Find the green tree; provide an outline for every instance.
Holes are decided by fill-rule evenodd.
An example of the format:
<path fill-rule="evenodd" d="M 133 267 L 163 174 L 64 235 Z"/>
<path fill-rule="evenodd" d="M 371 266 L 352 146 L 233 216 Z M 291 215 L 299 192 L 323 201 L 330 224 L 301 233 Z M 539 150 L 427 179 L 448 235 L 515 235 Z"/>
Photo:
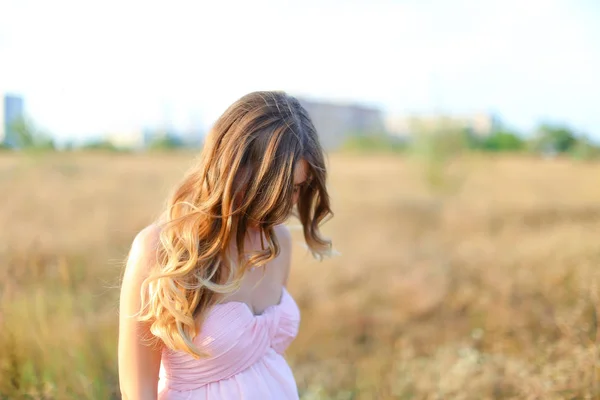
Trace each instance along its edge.
<path fill-rule="evenodd" d="M 508 130 L 499 130 L 482 139 L 481 147 L 483 150 L 496 152 L 509 151 L 519 151 L 525 148 L 525 141 L 517 134 Z"/>
<path fill-rule="evenodd" d="M 354 152 L 375 153 L 383 152 L 398 153 L 405 151 L 407 147 L 406 141 L 401 138 L 378 132 L 366 133 L 358 132 L 349 134 L 348 138 L 342 143 L 341 149 L 344 151 Z"/>
<path fill-rule="evenodd" d="M 183 141 L 178 137 L 174 135 L 170 134 L 165 134 L 159 136 L 150 143 L 148 147 L 149 150 L 172 150 L 180 148 L 184 146 Z"/>
<path fill-rule="evenodd" d="M 19 118 L 11 124 L 10 129 L 15 133 L 16 139 L 15 147 L 24 150 L 55 150 L 55 144 L 50 134 L 43 131 L 34 124 L 30 119 L 24 118 Z"/>
<path fill-rule="evenodd" d="M 469 128 L 464 128 L 466 129 L 462 129 L 460 134 L 463 138 L 463 141 L 467 149 L 472 150 L 479 150 L 483 148 L 483 144 L 484 138 L 476 134 Z"/>
<path fill-rule="evenodd" d="M 563 125 L 542 124 L 537 130 L 537 134 L 532 143 L 532 146 L 535 151 L 564 153 L 569 151 L 576 144 L 577 140 L 575 135 L 571 129 Z"/>
<path fill-rule="evenodd" d="M 572 157 L 579 160 L 591 160 L 600 158 L 600 146 L 595 144 L 586 136 L 581 137 L 577 138 L 576 142 L 572 147 L 569 152 Z"/>
<path fill-rule="evenodd" d="M 96 140 L 90 141 L 82 145 L 80 149 L 87 150 L 93 150 L 104 151 L 115 152 L 120 151 L 114 144 L 109 141 L 104 139 L 99 139 L 101 140 Z"/>
<path fill-rule="evenodd" d="M 449 195 L 458 191 L 463 182 L 467 172 L 461 168 L 460 158 L 470 149 L 469 137 L 464 130 L 451 124 L 442 123 L 432 128 L 425 126 L 416 126 L 410 146 L 409 152 L 421 167 L 426 183 L 437 194 Z"/>

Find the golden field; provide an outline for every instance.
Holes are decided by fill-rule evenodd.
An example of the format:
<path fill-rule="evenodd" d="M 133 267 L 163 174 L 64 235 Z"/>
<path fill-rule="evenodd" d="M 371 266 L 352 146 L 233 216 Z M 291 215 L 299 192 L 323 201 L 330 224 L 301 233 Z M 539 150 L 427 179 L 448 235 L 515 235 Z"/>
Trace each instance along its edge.
<path fill-rule="evenodd" d="M 470 155 L 440 169 L 442 178 L 434 185 L 424 178 L 427 167 L 401 156 L 333 154 L 329 156 L 330 189 L 335 217 L 322 228 L 340 254 L 321 263 L 308 257 L 301 236 L 290 220 L 295 242 L 290 291 L 303 311 L 300 333 L 287 354 L 304 399 L 600 399 L 600 164 L 557 159 L 547 160 L 513 156 L 489 157 Z M 135 234 L 158 214 L 165 197 L 195 156 L 189 153 L 125 154 L 66 153 L 34 156 L 0 153 L 0 399 L 118 399 L 116 358 L 119 282 L 124 257 Z"/>

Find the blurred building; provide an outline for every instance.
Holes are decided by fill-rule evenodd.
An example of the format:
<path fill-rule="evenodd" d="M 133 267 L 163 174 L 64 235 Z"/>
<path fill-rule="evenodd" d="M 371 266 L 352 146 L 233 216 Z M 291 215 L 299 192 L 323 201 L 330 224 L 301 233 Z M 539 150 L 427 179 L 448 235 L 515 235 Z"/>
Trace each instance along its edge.
<path fill-rule="evenodd" d="M 146 147 L 148 143 L 148 139 L 146 134 L 143 130 L 139 129 L 132 129 L 130 130 L 126 130 L 114 131 L 110 133 L 106 136 L 106 140 L 111 144 L 117 148 L 121 149 L 125 149 L 140 150 Z"/>
<path fill-rule="evenodd" d="M 143 128 L 145 129 L 134 129 L 114 131 L 105 136 L 107 142 L 119 149 L 142 151 L 154 146 L 187 147 L 193 148 L 202 146 L 203 140 L 203 136 L 197 132 L 186 134 L 172 130 L 171 132 L 164 129 Z"/>
<path fill-rule="evenodd" d="M 23 98 L 17 95 L 5 94 L 3 97 L 2 106 L 0 109 L 0 144 L 15 148 L 18 144 L 18 140 L 17 133 L 14 128 L 14 123 L 24 118 L 24 105 Z"/>
<path fill-rule="evenodd" d="M 379 109 L 359 104 L 347 104 L 312 100 L 298 97 L 299 101 L 309 114 L 319 135 L 323 147 L 328 150 L 333 150 L 340 147 L 346 139 L 352 135 L 366 135 L 380 133 L 384 131 L 384 122 L 382 113 Z"/>
<path fill-rule="evenodd" d="M 469 132 L 476 136 L 486 136 L 490 134 L 498 128 L 499 122 L 497 118 L 492 114 L 483 112 L 464 115 L 448 114 L 423 114 L 401 115 L 389 115 L 385 123 L 387 132 L 396 136 L 405 137 L 409 137 L 417 133 L 428 132 L 433 132 L 454 131 L 461 130 Z"/>

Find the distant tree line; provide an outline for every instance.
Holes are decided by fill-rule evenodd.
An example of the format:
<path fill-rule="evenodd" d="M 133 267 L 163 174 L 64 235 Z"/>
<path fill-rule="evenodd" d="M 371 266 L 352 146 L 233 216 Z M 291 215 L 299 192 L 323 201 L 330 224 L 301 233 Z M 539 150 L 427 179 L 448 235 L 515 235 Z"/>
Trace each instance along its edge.
<path fill-rule="evenodd" d="M 163 135 L 158 135 L 145 146 L 142 150 L 157 151 L 167 151 L 185 148 L 186 144 L 179 136 L 166 133 Z M 67 150 L 72 150 L 79 149 L 91 151 L 98 150 L 98 151 L 121 152 L 128 152 L 134 150 L 117 146 L 109 140 L 105 139 L 100 139 L 98 140 L 92 140 L 76 147 L 72 145 L 67 146 Z"/>
<path fill-rule="evenodd" d="M 409 151 L 426 152 L 433 155 L 469 151 L 491 152 L 500 153 L 513 152 L 541 154 L 545 156 L 566 155 L 579 159 L 600 159 L 600 145 L 565 125 L 544 123 L 540 125 L 530 137 L 526 137 L 518 132 L 505 127 L 500 128 L 487 135 L 477 135 L 466 129 L 447 128 L 447 130 L 441 129 L 434 132 L 417 132 L 409 137 L 402 138 L 381 132 L 374 133 L 356 132 L 350 134 L 342 146 L 342 150 L 360 152 L 386 152 L 401 153 Z M 51 135 L 38 127 L 30 119 L 20 119 L 13 123 L 12 128 L 15 143 L 11 147 L 33 152 L 57 150 L 57 146 Z M 154 139 L 147 144 L 144 150 L 157 151 L 168 151 L 188 147 L 179 136 L 166 133 L 154 136 Z M 78 149 L 117 152 L 130 151 L 119 147 L 107 140 L 102 139 L 90 141 L 78 146 L 68 143 L 61 148 L 68 151 Z M 0 148 L 8 148 L 8 146 L 0 144 Z"/>
<path fill-rule="evenodd" d="M 10 126 L 10 144 L 0 142 L 0 150 L 20 150 L 28 152 L 34 152 L 55 151 L 59 149 L 55 141 L 49 133 L 40 128 L 31 120 L 27 118 L 21 118 L 14 121 Z M 169 132 L 155 132 L 152 139 L 144 146 L 143 150 L 156 151 L 167 151 L 185 148 L 190 146 L 182 138 Z M 119 152 L 128 152 L 135 149 L 126 148 L 115 145 L 111 140 L 103 139 L 92 139 L 76 146 L 72 141 L 67 142 L 60 146 L 60 150 L 67 151 L 83 150 L 90 151 Z"/>
<path fill-rule="evenodd" d="M 434 153 L 441 148 L 448 148 L 450 152 L 455 152 L 468 150 L 472 151 L 496 153 L 532 153 L 546 156 L 567 155 L 580 159 L 587 159 L 600 158 L 600 144 L 594 142 L 587 136 L 579 133 L 564 125 L 544 123 L 540 125 L 530 137 L 526 137 L 518 132 L 505 127 L 497 129 L 487 135 L 477 135 L 467 129 L 458 130 L 453 129 L 424 132 L 417 132 L 409 137 L 401 138 L 383 133 L 366 133 L 350 135 L 343 146 L 343 150 L 367 152 L 376 151 L 391 152 L 422 151 L 426 149 Z"/>
<path fill-rule="evenodd" d="M 600 157 L 600 146 L 592 141 L 585 135 L 576 133 L 574 130 L 564 125 L 544 123 L 540 125 L 531 137 L 525 138 L 517 132 L 506 129 L 501 129 L 493 132 L 488 136 L 477 138 L 471 137 L 470 145 L 476 150 L 480 150 L 492 152 L 528 152 L 551 156 L 562 154 L 581 159 L 595 158 Z"/>

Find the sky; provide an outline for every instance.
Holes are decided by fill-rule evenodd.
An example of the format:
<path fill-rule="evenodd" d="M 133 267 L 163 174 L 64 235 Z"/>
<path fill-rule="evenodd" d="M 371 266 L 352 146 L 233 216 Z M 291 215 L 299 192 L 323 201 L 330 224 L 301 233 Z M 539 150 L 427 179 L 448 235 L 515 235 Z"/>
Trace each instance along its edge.
<path fill-rule="evenodd" d="M 579 131 L 600 139 L 600 0 L 432 0 L 394 1 L 372 0 L 237 1 L 67 0 L 0 0 L 0 90 L 23 95 L 27 114 L 42 127 L 53 133 L 59 139 L 81 139 L 109 132 L 124 132 L 146 126 L 168 126 L 183 130 L 201 126 L 206 130 L 227 106 L 245 93 L 255 90 L 285 90 L 292 94 L 327 100 L 360 102 L 381 108 L 387 115 L 439 112 L 451 113 L 494 112 L 509 126 L 527 133 L 542 121 L 568 124 Z"/>

